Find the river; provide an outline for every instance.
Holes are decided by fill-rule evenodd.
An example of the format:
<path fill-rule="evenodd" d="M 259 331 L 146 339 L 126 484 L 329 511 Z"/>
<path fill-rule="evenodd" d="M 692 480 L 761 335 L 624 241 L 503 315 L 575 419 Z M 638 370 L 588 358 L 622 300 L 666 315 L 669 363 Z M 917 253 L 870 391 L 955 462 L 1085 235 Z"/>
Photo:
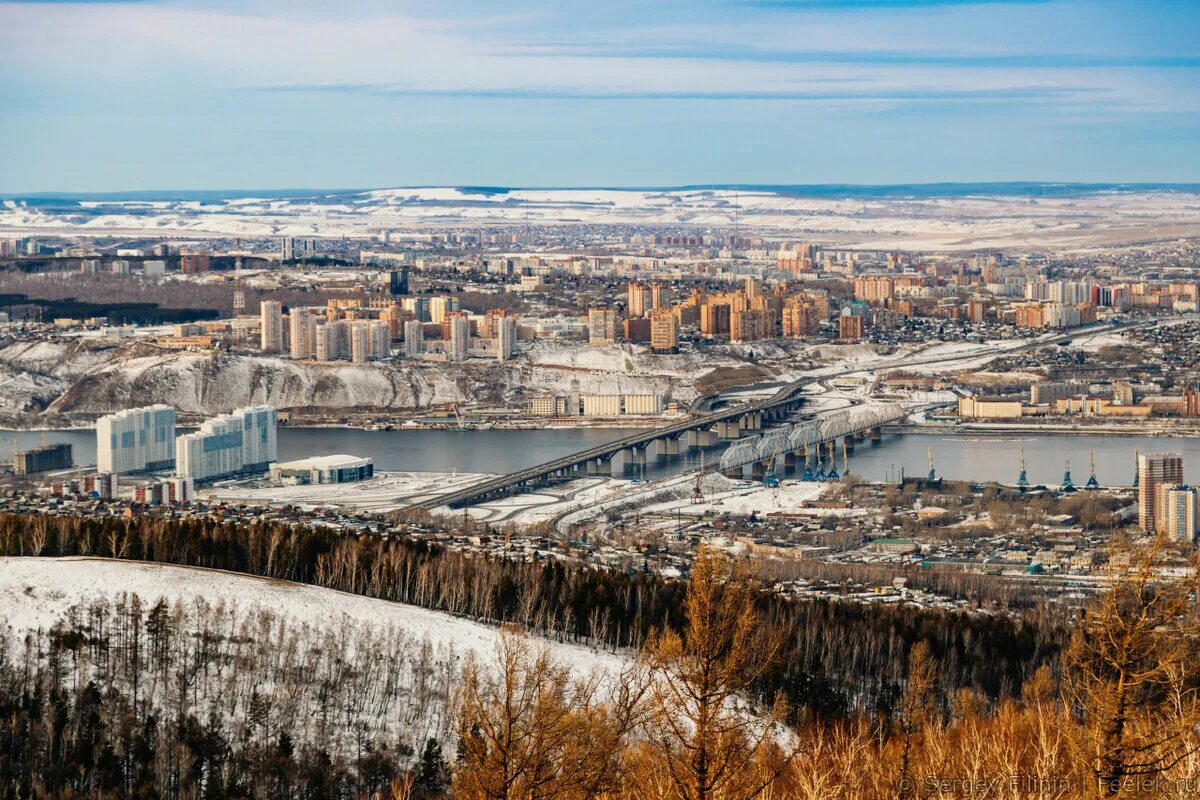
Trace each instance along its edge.
<path fill-rule="evenodd" d="M 1094 454 L 1097 480 L 1103 485 L 1130 485 L 1134 474 L 1134 452 L 1178 452 L 1184 456 L 1185 480 L 1200 484 L 1200 438 L 1151 437 L 1147 436 L 949 433 L 887 434 L 879 445 L 861 442 L 850 456 L 850 471 L 868 480 L 886 480 L 902 473 L 911 476 L 927 474 L 927 450 L 932 446 L 935 469 L 940 476 L 951 479 L 1015 483 L 1023 456 L 1030 483 L 1058 486 L 1069 458 L 1075 485 L 1083 486 L 1089 475 L 1089 453 Z M 474 472 L 504 473 L 514 471 L 635 433 L 630 429 L 454 430 L 373 431 L 339 428 L 279 428 L 279 460 L 338 453 L 370 456 L 381 471 Z M 77 465 L 95 462 L 95 435 L 90 429 L 46 432 L 48 442 L 71 442 Z M 22 449 L 38 445 L 41 433 L 25 431 L 0 431 L 0 439 L 15 440 Z M 685 464 L 675 460 L 668 465 L 651 465 L 646 474 L 650 478 L 676 471 Z M 700 457 L 692 453 L 685 466 L 697 466 Z M 715 450 L 706 457 L 711 464 L 720 454 Z"/>

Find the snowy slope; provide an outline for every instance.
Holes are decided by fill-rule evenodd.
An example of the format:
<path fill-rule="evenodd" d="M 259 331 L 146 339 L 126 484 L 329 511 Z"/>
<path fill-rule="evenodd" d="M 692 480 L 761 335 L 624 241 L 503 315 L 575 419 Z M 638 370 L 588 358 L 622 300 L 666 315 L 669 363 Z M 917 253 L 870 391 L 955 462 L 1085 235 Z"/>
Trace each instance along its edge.
<path fill-rule="evenodd" d="M 85 202 L 53 208 L 13 200 L 0 207 L 0 234 L 152 235 L 269 237 L 274 236 L 369 236 L 378 229 L 479 223 L 560 224 L 690 225 L 705 227 L 743 226 L 871 248 L 962 250 L 996 247 L 1036 248 L 1050 246 L 1085 248 L 1106 244 L 1200 236 L 1200 197 L 1183 191 L 1096 192 L 1070 196 L 859 197 L 797 196 L 772 191 L 559 189 L 486 192 L 444 187 L 416 187 L 277 199 L 239 198 L 207 202 L 110 200 Z"/>
<path fill-rule="evenodd" d="M 428 640 L 435 650 L 463 655 L 473 650 L 486 659 L 494 650 L 499 630 L 482 624 L 409 605 L 373 599 L 317 587 L 214 570 L 91 558 L 22 558 L 0 557 L 0 622 L 18 632 L 49 628 L 73 605 L 135 592 L 149 605 L 161 598 L 186 604 L 199 597 L 212 604 L 221 600 L 245 610 L 268 609 L 293 621 L 331 628 L 344 621 L 378 630 L 391 630 L 419 640 Z M 552 652 L 581 673 L 595 669 L 614 674 L 623 666 L 623 658 L 574 645 L 550 643 Z"/>

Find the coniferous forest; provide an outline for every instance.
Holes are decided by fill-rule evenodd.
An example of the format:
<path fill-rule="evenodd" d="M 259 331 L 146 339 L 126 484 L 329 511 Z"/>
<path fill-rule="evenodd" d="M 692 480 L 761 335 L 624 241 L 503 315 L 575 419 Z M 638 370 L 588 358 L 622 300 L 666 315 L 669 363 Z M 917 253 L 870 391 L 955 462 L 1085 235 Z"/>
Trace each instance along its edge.
<path fill-rule="evenodd" d="M 724 557 L 703 552 L 687 582 L 549 563 L 516 563 L 374 533 L 347 538 L 325 529 L 272 525 L 240 526 L 207 520 L 109 519 L 7 515 L 0 518 L 0 555 L 105 557 L 205 567 L 322 586 L 507 626 L 497 653 L 455 654 L 399 633 L 349 624 L 315 627 L 259 609 L 238 610 L 213 597 L 175 606 L 129 592 L 70 610 L 52 629 L 0 642 L 0 787 L 4 797 L 264 797 L 667 798 L 1029 796 L 1032 789 L 1052 797 L 1183 796 L 1198 765 L 1197 682 L 1200 678 L 1195 576 L 1165 585 L 1158 577 L 1155 549 L 1138 558 L 1088 614 L 1073 622 L 1031 616 L 995 616 L 790 598 L 773 594 Z M 627 653 L 628 671 L 616 677 L 580 676 L 539 644 L 539 637 Z"/>

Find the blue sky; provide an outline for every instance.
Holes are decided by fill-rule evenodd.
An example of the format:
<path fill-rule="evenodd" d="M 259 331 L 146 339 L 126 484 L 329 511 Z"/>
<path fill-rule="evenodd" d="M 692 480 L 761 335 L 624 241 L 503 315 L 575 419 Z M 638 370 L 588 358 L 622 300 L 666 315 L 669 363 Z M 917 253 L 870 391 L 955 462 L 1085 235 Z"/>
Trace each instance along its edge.
<path fill-rule="evenodd" d="M 731 183 L 885 183 L 951 181 L 1200 181 L 1200 0 L 641 0 L 392 1 L 164 0 L 37 2 L 0 0 L 0 192 L 448 185 L 548 186 Z"/>

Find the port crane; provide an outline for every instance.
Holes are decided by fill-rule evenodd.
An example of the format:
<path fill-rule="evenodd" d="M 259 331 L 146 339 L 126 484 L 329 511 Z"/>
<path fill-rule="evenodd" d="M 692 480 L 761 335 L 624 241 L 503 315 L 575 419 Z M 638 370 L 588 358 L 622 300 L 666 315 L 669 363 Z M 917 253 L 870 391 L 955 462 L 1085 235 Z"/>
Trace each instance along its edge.
<path fill-rule="evenodd" d="M 780 482 L 775 469 L 778 457 L 781 455 L 781 448 L 777 448 L 776 452 L 772 456 L 764 475 L 763 480 L 764 487 L 771 488 L 779 488 Z"/>

